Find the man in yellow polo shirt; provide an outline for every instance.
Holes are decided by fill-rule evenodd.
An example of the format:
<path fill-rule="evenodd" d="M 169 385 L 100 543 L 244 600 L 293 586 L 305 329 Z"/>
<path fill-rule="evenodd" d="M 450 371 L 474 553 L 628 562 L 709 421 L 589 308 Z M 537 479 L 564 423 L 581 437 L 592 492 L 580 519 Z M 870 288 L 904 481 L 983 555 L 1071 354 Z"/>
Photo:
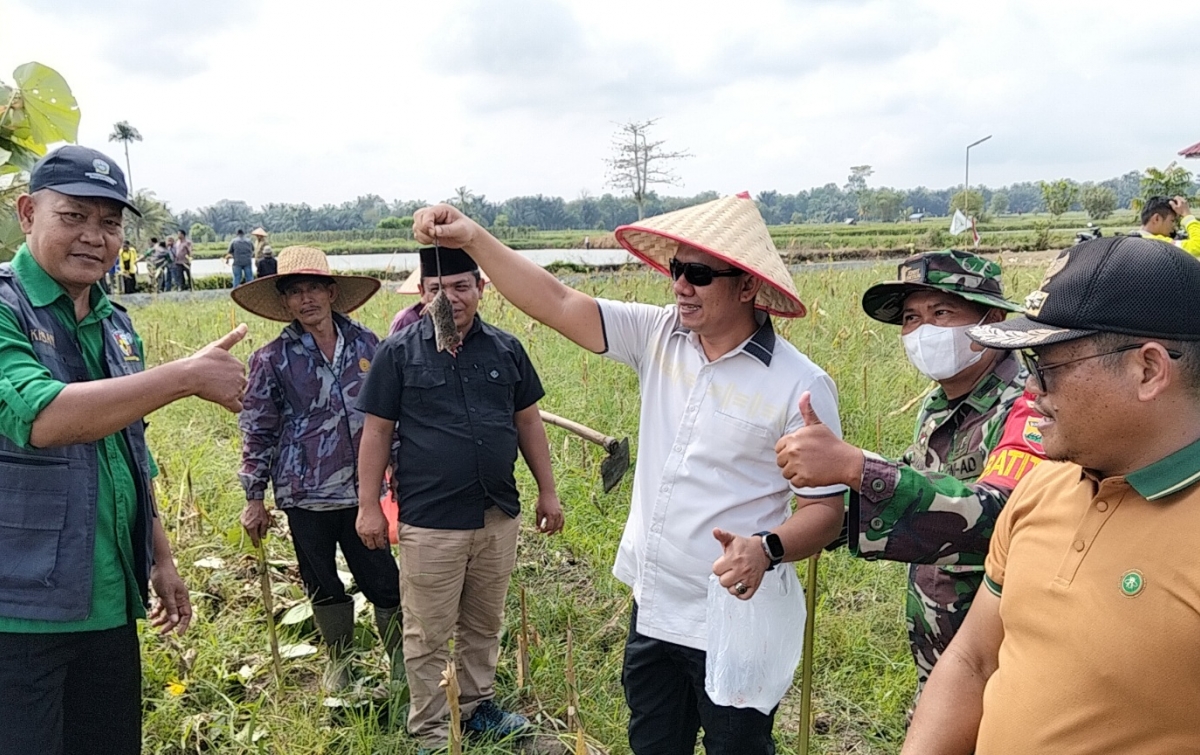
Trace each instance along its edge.
<path fill-rule="evenodd" d="M 1146 238 L 1152 238 L 1175 245 L 1194 256 L 1200 256 L 1200 222 L 1192 213 L 1187 199 L 1181 195 L 1170 198 L 1163 196 L 1153 196 L 1147 199 L 1140 215 L 1142 227 L 1133 233 Z M 1186 234 L 1187 238 L 1177 238 L 1177 232 L 1181 227 Z"/>
<path fill-rule="evenodd" d="M 227 351 L 245 335 L 245 325 L 190 357 L 145 370 L 141 344 L 125 311 L 105 296 L 98 283 L 117 258 L 123 238 L 123 210 L 137 211 L 128 201 L 124 176 L 114 161 L 94 150 L 68 145 L 42 158 L 31 171 L 30 192 L 18 198 L 17 213 L 26 241 L 10 264 L 0 265 L 0 755 L 99 753 L 129 755 L 141 752 L 140 659 L 135 620 L 145 618 L 151 586 L 159 602 L 148 618 L 163 631 L 184 631 L 192 617 L 188 594 L 173 565 L 169 544 L 154 508 L 151 480 L 155 470 L 146 446 L 143 416 L 180 398 L 195 395 L 238 412 L 245 387 L 244 365 Z"/>
<path fill-rule="evenodd" d="M 1135 236 L 1084 242 L 1061 253 L 1027 301 L 1023 318 L 973 327 L 971 338 L 989 348 L 1019 349 L 1031 374 L 1026 385 L 1043 420 L 1038 426 L 1047 458 L 1018 485 L 996 524 L 986 564 L 986 589 L 980 591 L 965 623 L 933 672 L 916 712 L 903 752 L 912 755 L 1025 753 L 1150 755 L 1195 752 L 1200 748 L 1200 648 L 1200 568 L 1191 556 L 1200 522 L 1200 317 L 1193 300 L 1200 287 L 1200 261 L 1175 247 Z"/>

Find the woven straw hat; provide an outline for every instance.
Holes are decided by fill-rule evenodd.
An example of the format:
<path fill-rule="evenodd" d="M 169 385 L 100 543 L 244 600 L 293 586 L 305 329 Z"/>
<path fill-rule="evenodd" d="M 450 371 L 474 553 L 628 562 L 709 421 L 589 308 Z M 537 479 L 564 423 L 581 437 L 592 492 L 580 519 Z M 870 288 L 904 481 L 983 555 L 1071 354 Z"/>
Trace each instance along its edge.
<path fill-rule="evenodd" d="M 269 235 L 267 231 L 261 226 L 250 232 L 250 235 L 255 236 L 265 237 Z"/>
<path fill-rule="evenodd" d="M 258 278 L 233 290 L 230 295 L 238 305 L 256 315 L 281 322 L 291 322 L 293 318 L 284 305 L 277 286 L 281 279 L 295 275 L 311 275 L 328 277 L 338 285 L 338 295 L 332 304 L 333 311 L 345 314 L 351 312 L 361 306 L 377 292 L 381 285 L 380 281 L 369 276 L 347 275 L 331 271 L 325 253 L 318 249 L 301 246 L 290 246 L 281 250 L 277 258 L 277 274 Z"/>
<path fill-rule="evenodd" d="M 775 315 L 786 317 L 802 317 L 806 313 L 791 276 L 772 241 L 766 225 L 752 200 L 738 196 L 731 196 L 617 227 L 615 236 L 623 248 L 667 275 L 669 262 L 681 244 L 692 247 L 718 258 L 761 279 L 763 283 L 754 305 Z"/>
<path fill-rule="evenodd" d="M 421 281 L 421 272 L 419 267 L 413 270 L 405 280 L 396 290 L 396 294 L 407 295 L 420 295 L 420 291 L 418 287 Z M 484 271 L 480 269 L 481 278 L 483 283 L 487 284 L 491 280 Z"/>

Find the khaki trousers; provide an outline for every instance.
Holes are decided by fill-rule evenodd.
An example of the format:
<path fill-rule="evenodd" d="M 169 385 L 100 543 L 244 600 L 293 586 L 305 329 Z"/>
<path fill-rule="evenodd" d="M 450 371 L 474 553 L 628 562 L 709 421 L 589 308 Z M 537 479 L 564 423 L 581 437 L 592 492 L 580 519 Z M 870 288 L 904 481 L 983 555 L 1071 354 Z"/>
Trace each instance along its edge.
<path fill-rule="evenodd" d="M 411 698 L 407 730 L 425 747 L 443 747 L 449 738 L 449 709 L 444 690 L 438 686 L 450 655 L 448 643 L 453 637 L 463 721 L 470 717 L 478 703 L 494 697 L 494 683 L 507 589 L 515 562 L 520 518 L 510 518 L 496 506 L 486 510 L 484 528 L 475 530 L 454 530 L 422 528 L 400 523 L 398 531 L 404 657 Z"/>

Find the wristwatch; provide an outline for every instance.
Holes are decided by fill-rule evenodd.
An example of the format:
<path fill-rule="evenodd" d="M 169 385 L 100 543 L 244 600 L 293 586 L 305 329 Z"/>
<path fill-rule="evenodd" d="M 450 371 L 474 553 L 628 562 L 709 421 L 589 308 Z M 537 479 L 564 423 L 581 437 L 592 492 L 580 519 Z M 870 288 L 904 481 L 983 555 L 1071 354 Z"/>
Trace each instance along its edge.
<path fill-rule="evenodd" d="M 760 536 L 763 549 L 769 560 L 770 564 L 766 571 L 772 570 L 783 561 L 784 555 L 784 549 L 781 538 L 776 534 L 769 531 L 763 531 L 754 534 Z"/>

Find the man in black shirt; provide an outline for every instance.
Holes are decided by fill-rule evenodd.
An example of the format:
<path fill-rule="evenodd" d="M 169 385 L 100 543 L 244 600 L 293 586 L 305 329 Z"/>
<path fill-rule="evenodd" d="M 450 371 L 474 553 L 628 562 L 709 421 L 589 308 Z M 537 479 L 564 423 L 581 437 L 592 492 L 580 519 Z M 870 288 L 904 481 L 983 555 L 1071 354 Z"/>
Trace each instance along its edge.
<path fill-rule="evenodd" d="M 482 322 L 476 314 L 483 288 L 477 264 L 462 250 L 430 248 L 420 254 L 425 291 L 444 290 L 453 307 L 454 323 L 463 341 L 456 354 L 437 350 L 430 316 L 382 342 L 358 401 L 366 419 L 359 454 L 359 535 L 369 548 L 389 548 L 387 525 L 377 494 L 390 459 L 401 503 L 398 530 L 401 564 L 401 602 L 404 618 L 403 650 L 411 694 L 408 728 L 424 750 L 444 747 L 449 735 L 447 701 L 438 684 L 449 656 L 448 641 L 454 636 L 462 712 L 467 730 L 504 737 L 528 726 L 526 718 L 500 709 L 494 702 L 494 681 L 505 598 L 515 560 L 520 506 L 513 470 L 519 448 L 539 488 L 535 517 L 539 531 L 549 534 L 562 530 L 563 515 L 555 489 L 548 444 L 536 403 L 545 393 L 523 346 L 514 336 Z M 398 427 L 399 445 L 392 459 L 392 439 Z"/>

